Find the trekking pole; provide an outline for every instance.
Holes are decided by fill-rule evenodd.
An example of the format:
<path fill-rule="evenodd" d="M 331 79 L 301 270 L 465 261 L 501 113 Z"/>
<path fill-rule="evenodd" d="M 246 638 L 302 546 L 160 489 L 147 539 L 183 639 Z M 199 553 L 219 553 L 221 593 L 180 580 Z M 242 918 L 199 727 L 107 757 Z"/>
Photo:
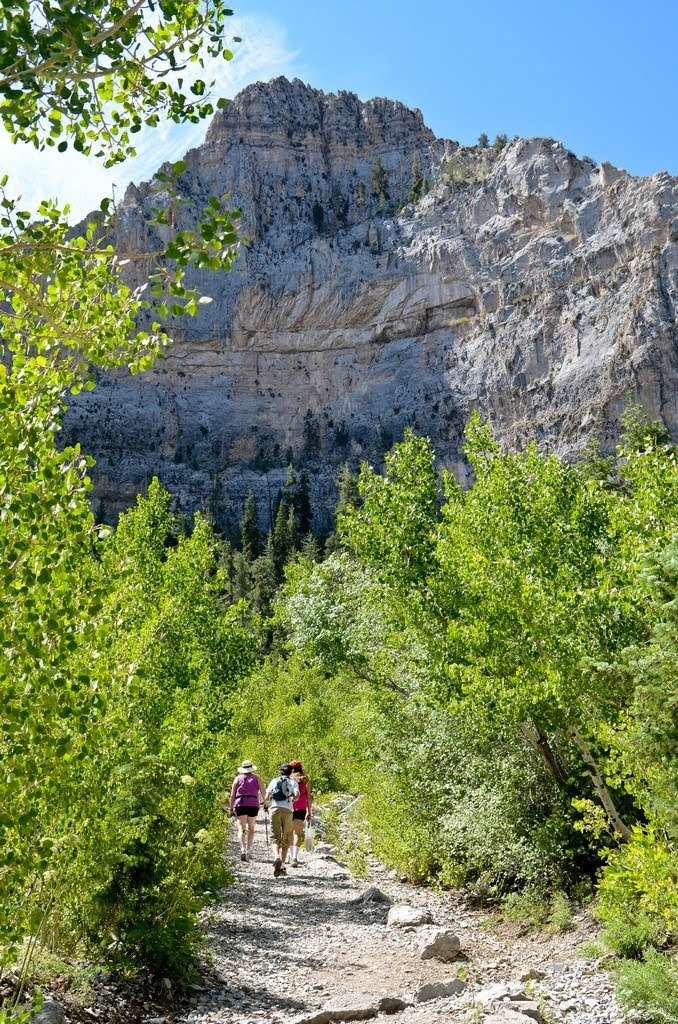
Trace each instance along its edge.
<path fill-rule="evenodd" d="M 264 807 L 265 834 L 266 832 L 266 844 L 268 848 L 270 845 L 269 841 L 268 818 L 268 812 Z"/>

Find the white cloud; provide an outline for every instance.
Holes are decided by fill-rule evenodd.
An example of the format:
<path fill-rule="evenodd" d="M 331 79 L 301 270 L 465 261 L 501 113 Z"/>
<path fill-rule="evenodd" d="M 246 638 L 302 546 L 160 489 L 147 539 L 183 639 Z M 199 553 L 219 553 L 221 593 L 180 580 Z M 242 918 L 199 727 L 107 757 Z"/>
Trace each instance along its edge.
<path fill-rule="evenodd" d="M 25 144 L 13 144 L 0 128 L 0 172 L 9 174 L 8 192 L 14 195 L 21 194 L 27 207 L 34 207 L 41 198 L 52 198 L 71 204 L 73 220 L 96 208 L 103 196 L 111 195 L 114 188 L 119 199 L 129 182 L 147 180 L 164 161 L 178 159 L 189 149 L 201 143 L 207 129 L 207 123 L 182 125 L 164 124 L 154 130 L 142 131 L 137 137 L 137 157 L 112 169 L 104 169 L 102 162 L 69 150 L 64 155 L 51 150 L 40 152 Z M 232 97 L 248 84 L 280 75 L 304 77 L 304 70 L 298 62 L 298 54 L 289 48 L 284 28 L 273 19 L 235 16 L 229 22 L 229 33 L 242 37 L 242 42 L 234 45 L 233 61 L 213 60 L 201 74 L 208 80 L 215 80 L 212 96 Z"/>

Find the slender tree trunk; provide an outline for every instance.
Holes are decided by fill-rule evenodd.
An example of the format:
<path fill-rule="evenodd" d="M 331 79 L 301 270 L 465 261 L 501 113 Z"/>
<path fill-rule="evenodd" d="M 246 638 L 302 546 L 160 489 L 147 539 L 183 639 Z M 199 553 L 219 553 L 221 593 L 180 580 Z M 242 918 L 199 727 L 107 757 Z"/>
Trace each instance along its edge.
<path fill-rule="evenodd" d="M 569 732 L 588 769 L 597 795 L 614 829 L 623 841 L 629 841 L 631 833 L 621 817 L 611 795 L 603 779 L 593 754 L 587 743 L 575 726 L 571 726 Z"/>
<path fill-rule="evenodd" d="M 543 729 L 532 721 L 523 724 L 523 732 L 526 738 L 535 748 L 541 756 L 547 769 L 559 786 L 564 788 L 566 784 L 566 778 L 558 758 L 550 745 L 549 740 Z"/>

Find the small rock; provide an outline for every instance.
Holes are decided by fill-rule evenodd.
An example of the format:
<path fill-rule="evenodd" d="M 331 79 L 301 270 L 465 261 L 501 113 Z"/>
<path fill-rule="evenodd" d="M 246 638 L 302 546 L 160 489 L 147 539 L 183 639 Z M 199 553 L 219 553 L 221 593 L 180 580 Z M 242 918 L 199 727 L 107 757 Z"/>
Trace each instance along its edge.
<path fill-rule="evenodd" d="M 545 974 L 549 976 L 567 973 L 570 967 L 570 964 L 566 962 L 552 962 L 545 967 Z"/>
<path fill-rule="evenodd" d="M 515 1009 L 522 1014 L 533 1019 L 541 1024 L 543 1017 L 538 1002 L 531 1000 L 516 1000 L 511 1002 L 511 1009 Z"/>
<path fill-rule="evenodd" d="M 64 1011 L 60 1003 L 55 1000 L 46 999 L 42 1007 L 35 1015 L 32 1019 L 33 1024 L 64 1024 L 65 1018 Z"/>
<path fill-rule="evenodd" d="M 394 927 L 408 928 L 417 927 L 432 923 L 432 918 L 430 912 L 425 908 L 420 908 L 407 905 L 396 905 L 391 908 L 388 915 L 387 924 Z"/>
<path fill-rule="evenodd" d="M 379 999 L 378 1006 L 379 1012 L 388 1015 L 400 1012 L 408 1008 L 411 1004 L 398 997 L 392 997 L 384 996 Z"/>
<path fill-rule="evenodd" d="M 576 1000 L 568 1000 L 560 1004 L 560 1008 L 561 1012 L 565 1013 L 569 1013 L 574 1011 L 578 1008 L 578 1004 Z"/>
<path fill-rule="evenodd" d="M 506 983 L 495 983 L 485 987 L 477 992 L 475 996 L 475 1001 L 485 1006 L 503 1001 L 527 999 L 527 996 L 522 985 L 517 982 L 510 982 Z"/>
<path fill-rule="evenodd" d="M 391 905 L 392 901 L 389 896 L 384 893 L 376 886 L 371 886 L 361 894 L 353 902 L 365 905 L 366 904 L 374 903 L 378 904 Z"/>
<path fill-rule="evenodd" d="M 339 880 L 345 880 L 350 878 L 350 872 L 338 862 L 332 858 L 326 857 L 315 858 L 305 863 L 305 868 L 306 874 L 317 877 Z"/>
<path fill-rule="evenodd" d="M 446 981 L 434 982 L 424 984 L 414 993 L 414 1003 L 421 1003 L 436 999 L 440 999 L 460 993 L 465 989 L 466 983 L 458 978 Z"/>
<path fill-rule="evenodd" d="M 420 947 L 420 960 L 436 959 L 445 962 L 451 962 L 458 957 L 461 946 L 460 938 L 452 932 L 443 928 L 427 935 Z"/>
<path fill-rule="evenodd" d="M 379 1013 L 392 1014 L 399 1012 L 407 1008 L 409 1004 L 398 997 L 382 996 L 370 994 L 350 994 L 342 998 L 335 999 L 316 1012 L 296 1019 L 295 1024 L 339 1024 L 345 1022 L 374 1019 Z"/>
<path fill-rule="evenodd" d="M 526 1017 L 511 1007 L 507 1006 L 506 1008 L 503 1007 L 485 1017 L 482 1024 L 525 1024 Z"/>
<path fill-rule="evenodd" d="M 524 969 L 518 976 L 519 982 L 540 981 L 545 977 L 544 971 L 537 968 L 532 967 Z"/>

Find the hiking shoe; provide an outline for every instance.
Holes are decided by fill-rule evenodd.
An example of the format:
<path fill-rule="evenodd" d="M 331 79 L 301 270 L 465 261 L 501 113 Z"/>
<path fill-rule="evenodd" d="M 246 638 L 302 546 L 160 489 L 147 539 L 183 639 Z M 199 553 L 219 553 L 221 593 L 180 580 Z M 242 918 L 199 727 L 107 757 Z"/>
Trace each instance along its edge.
<path fill-rule="evenodd" d="M 241 862 L 247 862 L 248 858 L 247 854 L 243 852 L 241 852 L 240 858 Z"/>
<path fill-rule="evenodd" d="M 291 863 L 291 867 L 296 868 L 297 868 L 300 866 L 298 861 L 296 860 L 292 860 Z"/>
<path fill-rule="evenodd" d="M 274 862 L 274 877 L 278 877 L 285 872 L 285 870 L 282 865 L 282 862 L 280 858 L 276 858 Z"/>
<path fill-rule="evenodd" d="M 280 874 L 284 876 L 285 875 L 287 874 L 287 870 L 286 867 L 281 865 L 280 872 Z"/>

